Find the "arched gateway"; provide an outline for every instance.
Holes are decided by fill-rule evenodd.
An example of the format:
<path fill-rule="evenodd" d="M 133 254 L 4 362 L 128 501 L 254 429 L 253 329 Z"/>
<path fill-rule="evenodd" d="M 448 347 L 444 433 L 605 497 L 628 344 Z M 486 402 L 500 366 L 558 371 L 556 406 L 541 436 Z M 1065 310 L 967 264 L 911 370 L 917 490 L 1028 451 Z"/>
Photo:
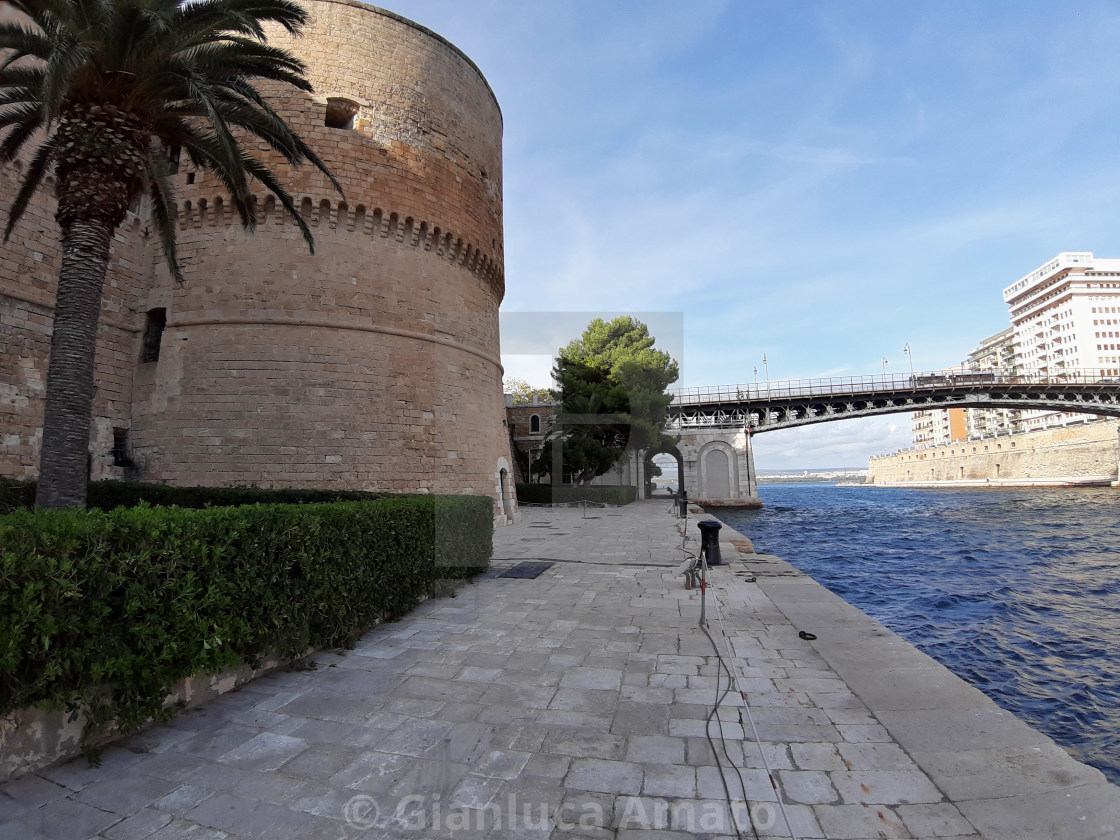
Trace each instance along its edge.
<path fill-rule="evenodd" d="M 681 485 L 688 493 L 690 499 L 709 506 L 761 507 L 757 489 L 757 479 L 750 436 L 744 429 L 682 431 L 677 447 L 682 456 L 684 469 L 681 474 Z"/>

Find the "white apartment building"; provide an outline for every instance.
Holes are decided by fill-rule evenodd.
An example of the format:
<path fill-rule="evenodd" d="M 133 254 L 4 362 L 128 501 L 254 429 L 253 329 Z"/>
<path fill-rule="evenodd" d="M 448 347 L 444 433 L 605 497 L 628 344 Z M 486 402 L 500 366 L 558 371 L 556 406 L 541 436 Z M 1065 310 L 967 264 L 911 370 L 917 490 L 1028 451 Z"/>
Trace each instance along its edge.
<path fill-rule="evenodd" d="M 1014 374 L 1016 370 L 1015 332 L 1013 326 L 983 340 L 968 356 L 965 362 L 965 369 L 971 371 L 995 371 Z M 995 408 L 966 408 L 965 414 L 966 437 L 981 438 L 1010 434 L 1020 420 L 1022 412 L 1017 409 Z"/>
<path fill-rule="evenodd" d="M 1042 373 L 1053 377 L 1070 378 L 1080 375 L 1097 376 L 1120 376 L 1120 259 L 1096 258 L 1092 252 L 1064 252 L 1003 290 L 1003 297 L 1008 306 L 1014 337 L 1015 351 L 1014 366 L 1022 373 Z M 1025 410 L 1014 425 L 1014 431 L 1026 431 L 1093 419 L 1089 415 Z"/>
<path fill-rule="evenodd" d="M 999 370 L 1009 373 L 1039 373 L 1062 379 L 1079 377 L 1120 377 L 1120 259 L 1095 257 L 1092 252 L 1063 252 L 1003 290 L 1003 299 L 1008 306 L 1011 327 L 984 340 L 969 355 L 963 367 L 967 370 Z M 914 413 L 913 418 L 913 444 L 918 448 L 971 438 L 980 438 L 1097 420 L 1093 415 L 1049 411 L 965 408 Z"/>
<path fill-rule="evenodd" d="M 971 439 L 1010 435 L 1022 412 L 1016 409 L 956 407 L 914 412 L 912 416 L 912 435 L 914 448 L 924 448 Z M 964 364 L 945 370 L 945 374 L 979 371 L 1015 372 L 1014 328 L 1008 327 L 999 333 L 984 339 L 969 354 Z"/>

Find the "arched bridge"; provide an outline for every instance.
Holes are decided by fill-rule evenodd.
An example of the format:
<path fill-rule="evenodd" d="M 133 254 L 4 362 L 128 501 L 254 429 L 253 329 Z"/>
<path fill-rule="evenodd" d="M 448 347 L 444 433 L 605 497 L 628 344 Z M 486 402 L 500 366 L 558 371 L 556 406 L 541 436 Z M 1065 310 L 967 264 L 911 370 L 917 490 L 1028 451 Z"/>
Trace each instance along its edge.
<path fill-rule="evenodd" d="M 781 381 L 760 384 L 678 389 L 669 408 L 668 429 L 684 431 L 750 428 L 754 433 L 858 417 L 956 407 L 1036 409 L 1120 416 L 1120 382 L 1113 378 L 1101 377 L 1098 371 L 1029 372 L 1015 375 L 994 371 L 937 372 Z"/>

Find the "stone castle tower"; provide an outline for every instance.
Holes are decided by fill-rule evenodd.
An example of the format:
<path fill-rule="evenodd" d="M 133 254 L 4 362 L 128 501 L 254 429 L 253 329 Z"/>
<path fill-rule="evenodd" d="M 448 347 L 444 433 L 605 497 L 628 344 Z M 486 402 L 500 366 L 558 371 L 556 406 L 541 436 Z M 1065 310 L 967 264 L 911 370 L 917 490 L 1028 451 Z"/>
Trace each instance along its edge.
<path fill-rule="evenodd" d="M 440 36 L 397 15 L 351 0 L 304 0 L 312 18 L 301 39 L 277 31 L 271 39 L 305 60 L 316 95 L 273 92 L 273 102 L 343 184 L 344 200 L 314 168 L 276 168 L 315 234 L 315 255 L 310 255 L 297 228 L 262 190 L 257 232 L 245 232 L 214 177 L 182 163 L 177 174 L 179 240 L 186 284 L 178 288 L 167 275 L 143 205 L 118 231 L 106 287 L 98 351 L 98 389 L 91 440 L 91 474 L 177 484 L 312 487 L 493 495 L 499 523 L 515 516 L 499 357 L 498 309 L 504 293 L 502 205 L 501 112 L 491 89 L 472 61 Z M 0 477 L 29 478 L 36 473 L 53 291 L 60 256 L 51 198 L 41 194 L 0 254 Z M 0 190 L 11 196 L 18 169 L 0 174 Z"/>

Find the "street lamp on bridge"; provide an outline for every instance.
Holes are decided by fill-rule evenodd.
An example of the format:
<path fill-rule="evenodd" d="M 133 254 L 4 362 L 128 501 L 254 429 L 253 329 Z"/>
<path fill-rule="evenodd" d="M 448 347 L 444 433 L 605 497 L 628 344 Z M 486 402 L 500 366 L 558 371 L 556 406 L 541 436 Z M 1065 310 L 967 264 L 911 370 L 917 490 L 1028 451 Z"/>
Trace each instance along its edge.
<path fill-rule="evenodd" d="M 913 380 L 914 372 L 911 349 L 907 341 L 904 347 L 904 352 L 908 358 L 911 377 Z"/>
<path fill-rule="evenodd" d="M 882 366 L 884 377 L 886 374 L 886 370 L 888 363 L 888 359 L 884 356 L 882 359 Z"/>
<path fill-rule="evenodd" d="M 770 388 L 770 383 L 768 371 L 768 363 L 767 356 L 764 352 L 763 359 L 765 376 L 767 388 L 767 396 L 769 396 Z"/>

